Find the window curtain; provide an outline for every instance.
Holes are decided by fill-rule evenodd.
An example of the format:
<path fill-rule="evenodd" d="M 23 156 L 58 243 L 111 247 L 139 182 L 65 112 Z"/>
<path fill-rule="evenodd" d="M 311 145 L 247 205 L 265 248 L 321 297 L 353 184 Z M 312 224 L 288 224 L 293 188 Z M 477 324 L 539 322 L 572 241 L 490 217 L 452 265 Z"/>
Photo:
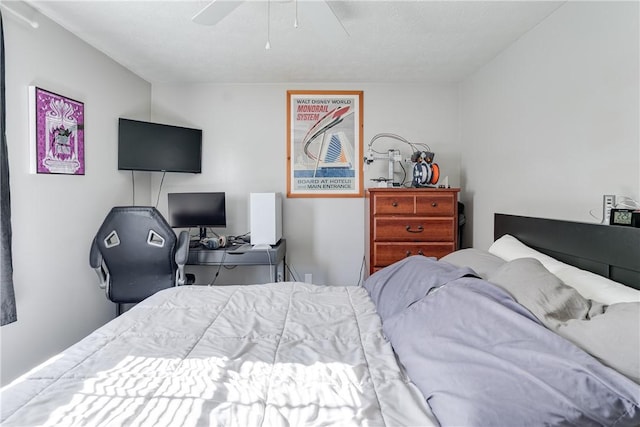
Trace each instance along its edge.
<path fill-rule="evenodd" d="M 1 235 L 0 258 L 0 273 L 1 277 L 0 290 L 0 326 L 15 322 L 17 319 L 13 279 L 12 254 L 11 249 L 12 241 L 10 196 L 8 159 L 7 154 L 6 129 L 5 84 L 5 63 L 4 36 L 2 14 L 0 11 L 0 114 L 1 136 L 0 159 L 0 217 Z"/>

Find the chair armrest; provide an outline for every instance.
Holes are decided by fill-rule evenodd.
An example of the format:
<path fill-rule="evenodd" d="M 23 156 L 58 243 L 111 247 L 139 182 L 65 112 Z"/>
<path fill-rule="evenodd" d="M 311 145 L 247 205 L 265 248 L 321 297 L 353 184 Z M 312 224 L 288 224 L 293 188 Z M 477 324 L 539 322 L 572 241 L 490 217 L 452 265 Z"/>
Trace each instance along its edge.
<path fill-rule="evenodd" d="M 96 268 L 100 267 L 102 263 L 102 256 L 98 248 L 95 238 L 94 238 L 91 245 L 90 249 L 89 260 L 90 266 L 95 269 Z"/>
<path fill-rule="evenodd" d="M 180 286 L 185 284 L 186 282 L 184 270 L 184 267 L 188 259 L 189 249 L 189 233 L 184 229 L 179 235 L 175 255 L 175 261 L 177 265 L 176 280 L 176 286 Z"/>
<path fill-rule="evenodd" d="M 178 236 L 177 249 L 176 247 L 175 258 L 176 264 L 181 265 L 185 265 L 188 259 L 189 249 L 189 234 L 186 230 L 182 230 Z"/>
<path fill-rule="evenodd" d="M 91 267 L 95 270 L 98 276 L 100 281 L 99 285 L 101 289 L 106 289 L 109 281 L 109 274 L 104 264 L 102 255 L 99 250 L 98 246 L 94 238 L 92 242 L 90 250 L 89 263 Z"/>

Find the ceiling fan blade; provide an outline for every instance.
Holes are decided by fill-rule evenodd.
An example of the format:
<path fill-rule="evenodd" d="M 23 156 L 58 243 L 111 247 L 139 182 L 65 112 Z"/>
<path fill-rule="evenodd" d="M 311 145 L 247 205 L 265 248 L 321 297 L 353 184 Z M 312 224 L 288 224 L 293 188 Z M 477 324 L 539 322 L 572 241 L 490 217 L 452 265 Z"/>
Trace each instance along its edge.
<path fill-rule="evenodd" d="M 301 17 L 301 25 L 310 24 L 316 32 L 335 36 L 342 35 L 350 35 L 327 1 L 317 0 L 298 0 Z"/>
<path fill-rule="evenodd" d="M 193 16 L 192 21 L 198 24 L 207 25 L 215 25 L 223 19 L 245 1 L 243 0 L 214 0 L 195 15 Z"/>

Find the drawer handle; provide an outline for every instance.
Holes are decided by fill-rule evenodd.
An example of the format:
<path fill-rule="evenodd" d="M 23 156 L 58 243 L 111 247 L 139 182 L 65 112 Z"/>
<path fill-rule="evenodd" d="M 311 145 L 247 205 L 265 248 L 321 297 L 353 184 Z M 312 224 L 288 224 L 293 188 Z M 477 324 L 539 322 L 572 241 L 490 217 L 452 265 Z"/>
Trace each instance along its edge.
<path fill-rule="evenodd" d="M 432 202 L 431 205 L 433 207 L 437 207 L 437 203 L 436 202 Z"/>
<path fill-rule="evenodd" d="M 416 230 L 413 230 L 411 227 L 411 225 L 407 225 L 406 228 L 407 231 L 411 233 L 420 233 L 424 231 L 424 229 L 422 225 L 419 225 Z"/>
<path fill-rule="evenodd" d="M 412 255 L 411 251 L 407 250 L 406 253 L 406 257 L 408 257 Z M 419 255 L 424 255 L 423 251 L 421 250 L 423 249 L 419 249 L 417 253 Z"/>
<path fill-rule="evenodd" d="M 398 205 L 399 204 L 395 201 L 393 202 L 392 203 L 392 207 L 397 207 Z"/>

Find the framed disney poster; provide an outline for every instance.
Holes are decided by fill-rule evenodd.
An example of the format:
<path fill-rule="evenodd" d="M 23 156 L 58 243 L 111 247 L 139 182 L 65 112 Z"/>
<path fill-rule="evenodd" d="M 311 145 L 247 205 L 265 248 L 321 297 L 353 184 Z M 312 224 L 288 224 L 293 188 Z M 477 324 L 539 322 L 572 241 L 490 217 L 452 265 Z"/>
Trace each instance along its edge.
<path fill-rule="evenodd" d="M 35 86 L 29 86 L 31 162 L 31 173 L 49 174 L 85 175 L 84 109 L 84 104 L 80 102 Z"/>
<path fill-rule="evenodd" d="M 291 90 L 287 92 L 287 197 L 362 197 L 364 193 L 363 176 L 363 91 L 313 91 Z"/>

